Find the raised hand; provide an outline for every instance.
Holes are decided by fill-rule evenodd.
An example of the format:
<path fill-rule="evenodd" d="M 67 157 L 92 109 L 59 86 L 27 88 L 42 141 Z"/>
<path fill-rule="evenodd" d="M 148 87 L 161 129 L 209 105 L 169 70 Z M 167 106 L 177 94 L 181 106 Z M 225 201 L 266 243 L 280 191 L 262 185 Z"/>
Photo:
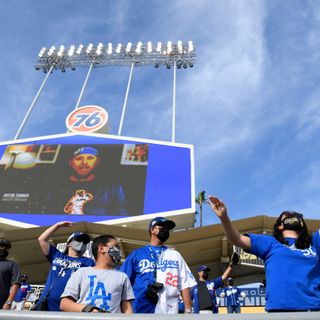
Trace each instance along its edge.
<path fill-rule="evenodd" d="M 224 203 L 218 198 L 214 196 L 210 195 L 208 198 L 208 203 L 211 207 L 214 212 L 215 212 L 218 217 L 221 217 L 227 214 L 227 209 Z"/>
<path fill-rule="evenodd" d="M 73 222 L 67 221 L 63 221 L 56 223 L 56 226 L 59 227 L 71 227 L 75 224 Z"/>

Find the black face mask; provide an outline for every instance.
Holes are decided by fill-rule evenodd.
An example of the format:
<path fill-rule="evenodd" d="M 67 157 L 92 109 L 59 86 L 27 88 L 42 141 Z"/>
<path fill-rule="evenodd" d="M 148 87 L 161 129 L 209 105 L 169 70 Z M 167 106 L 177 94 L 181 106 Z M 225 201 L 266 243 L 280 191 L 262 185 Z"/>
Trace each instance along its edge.
<path fill-rule="evenodd" d="M 117 264 L 121 261 L 121 253 L 120 249 L 119 249 L 116 247 L 109 247 L 108 254 L 111 258 L 114 263 Z"/>
<path fill-rule="evenodd" d="M 164 243 L 167 239 L 168 241 L 168 239 L 170 235 L 169 229 L 165 228 L 158 229 L 159 231 L 160 232 L 156 235 L 159 240 Z"/>
<path fill-rule="evenodd" d="M 285 231 L 286 230 L 290 230 L 294 231 L 299 232 L 303 229 L 304 225 L 304 223 L 300 216 L 293 214 L 283 219 L 282 222 Z"/>
<path fill-rule="evenodd" d="M 209 272 L 205 271 L 204 270 L 202 277 L 206 280 L 209 278 Z"/>
<path fill-rule="evenodd" d="M 229 286 L 233 286 L 233 281 L 230 281 L 228 282 Z"/>
<path fill-rule="evenodd" d="M 8 256 L 9 252 L 7 249 L 3 248 L 1 249 L 0 250 L 0 259 L 4 259 Z"/>

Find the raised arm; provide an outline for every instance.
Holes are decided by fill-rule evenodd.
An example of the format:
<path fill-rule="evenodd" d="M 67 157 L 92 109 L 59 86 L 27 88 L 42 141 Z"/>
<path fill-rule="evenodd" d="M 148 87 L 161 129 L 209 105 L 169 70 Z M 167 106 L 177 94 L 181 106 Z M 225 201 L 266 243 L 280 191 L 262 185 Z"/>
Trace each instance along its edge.
<path fill-rule="evenodd" d="M 221 221 L 222 224 L 226 235 L 232 244 L 242 248 L 242 249 L 246 250 L 250 250 L 251 248 L 251 243 L 250 238 L 246 236 L 240 235 L 239 231 L 237 230 L 229 218 L 227 213 L 227 209 L 225 205 L 221 200 L 216 197 L 212 196 L 209 196 L 209 198 L 208 202 L 212 209 L 216 214 Z"/>
<path fill-rule="evenodd" d="M 63 222 L 59 222 L 45 230 L 39 237 L 38 240 L 40 247 L 44 255 L 47 256 L 49 253 L 50 245 L 49 240 L 53 233 L 61 227 L 69 227 L 73 226 L 73 222 L 65 221 L 61 221 Z"/>
<path fill-rule="evenodd" d="M 231 273 L 232 269 L 233 268 L 229 265 L 222 275 L 221 278 L 222 276 L 222 281 L 223 281 L 229 277 Z"/>

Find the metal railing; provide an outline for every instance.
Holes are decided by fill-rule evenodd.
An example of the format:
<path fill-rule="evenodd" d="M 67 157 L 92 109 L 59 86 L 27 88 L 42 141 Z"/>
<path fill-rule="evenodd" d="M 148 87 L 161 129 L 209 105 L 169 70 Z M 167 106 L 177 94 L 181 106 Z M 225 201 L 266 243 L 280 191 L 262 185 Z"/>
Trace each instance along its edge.
<path fill-rule="evenodd" d="M 143 314 L 133 314 L 129 315 L 123 314 L 113 314 L 85 313 L 63 312 L 50 312 L 28 311 L 8 311 L 0 310 L 0 319 L 7 320 L 25 320 L 29 319 L 36 320 L 86 320 L 90 319 L 91 320 L 109 319 L 110 320 L 114 319 L 131 320 L 155 320 L 153 319 L 162 320 L 171 320 L 179 318 L 181 319 L 196 320 L 202 319 L 203 320 L 212 320 L 212 314 L 208 315 L 190 314 L 167 315 Z M 320 318 L 320 312 L 295 312 L 291 313 L 273 313 L 251 314 L 215 314 L 214 319 L 227 320 L 233 319 L 238 320 L 311 320 L 315 320 Z"/>

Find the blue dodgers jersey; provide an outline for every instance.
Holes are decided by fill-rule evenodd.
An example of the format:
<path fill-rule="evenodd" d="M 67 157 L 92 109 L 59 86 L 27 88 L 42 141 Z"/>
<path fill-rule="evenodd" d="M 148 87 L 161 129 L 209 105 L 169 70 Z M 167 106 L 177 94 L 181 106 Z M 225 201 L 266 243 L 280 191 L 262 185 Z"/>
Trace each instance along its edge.
<path fill-rule="evenodd" d="M 229 306 L 235 306 L 240 305 L 239 297 L 240 293 L 240 290 L 235 286 L 229 286 L 223 289 L 223 290 L 225 293 L 226 301 L 226 305 Z"/>
<path fill-rule="evenodd" d="M 28 293 L 32 291 L 30 284 L 26 283 L 21 283 L 20 288 L 19 288 L 17 293 L 14 299 L 15 302 L 19 302 L 23 301 L 26 297 Z"/>
<path fill-rule="evenodd" d="M 160 254 L 161 249 L 166 251 L 167 247 L 159 247 L 147 245 L 132 252 L 126 259 L 124 263 L 121 268 L 121 271 L 125 272 L 128 276 L 131 282 L 134 291 L 135 299 L 132 304 L 135 313 L 154 313 L 155 309 L 155 305 L 146 297 L 146 291 L 149 284 L 155 281 L 154 273 L 156 261 L 157 260 L 156 255 Z M 153 253 L 151 255 L 150 249 Z"/>
<path fill-rule="evenodd" d="M 320 250 L 320 241 L 319 230 L 313 236 L 312 245 L 307 249 L 296 249 L 294 243 L 296 239 L 290 238 L 285 239 L 290 242 L 288 246 L 280 243 L 272 236 L 258 235 L 250 234 L 251 248 L 250 252 L 265 260 L 265 268 L 267 284 L 266 289 L 266 311 L 278 309 L 297 310 L 320 310 L 320 268 L 319 264 Z"/>
<path fill-rule="evenodd" d="M 60 297 L 63 292 L 68 281 L 72 273 L 82 267 L 94 266 L 95 262 L 91 259 L 86 257 L 71 257 L 61 252 L 54 246 L 50 245 L 49 255 L 46 257 L 50 263 L 50 269 L 48 277 L 45 286 L 44 290 L 39 300 L 39 304 L 50 289 L 49 293 L 47 297 L 48 303 L 48 307 L 49 311 L 60 311 Z"/>

